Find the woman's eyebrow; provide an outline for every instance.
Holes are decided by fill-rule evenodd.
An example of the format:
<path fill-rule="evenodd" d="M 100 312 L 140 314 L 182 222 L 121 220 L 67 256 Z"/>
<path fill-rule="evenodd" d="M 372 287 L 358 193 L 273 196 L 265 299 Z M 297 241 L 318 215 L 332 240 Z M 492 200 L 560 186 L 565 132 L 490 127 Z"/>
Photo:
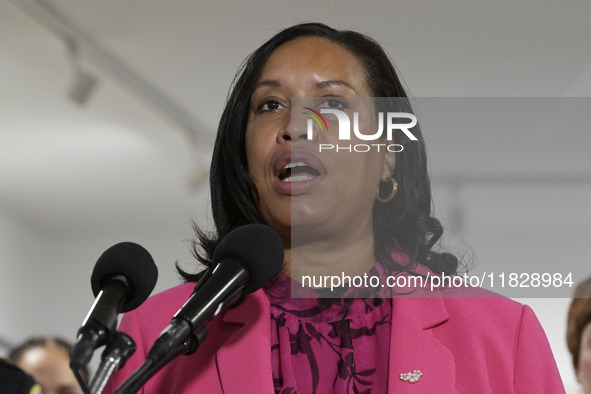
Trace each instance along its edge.
<path fill-rule="evenodd" d="M 319 88 L 335 87 L 344 86 L 356 93 L 358 93 L 354 87 L 352 85 L 345 81 L 341 80 L 328 80 L 324 81 L 320 81 L 315 84 Z"/>
<path fill-rule="evenodd" d="M 324 81 L 320 81 L 316 83 L 316 88 L 321 88 L 338 87 L 343 86 L 348 88 L 356 93 L 358 93 L 354 87 L 349 83 L 343 80 L 326 80 Z M 281 87 L 281 82 L 277 80 L 264 80 L 257 83 L 253 90 L 263 87 Z"/>
<path fill-rule="evenodd" d="M 253 90 L 255 90 L 261 87 L 280 87 L 281 85 L 281 83 L 277 80 L 265 80 L 258 82 L 255 86 Z"/>

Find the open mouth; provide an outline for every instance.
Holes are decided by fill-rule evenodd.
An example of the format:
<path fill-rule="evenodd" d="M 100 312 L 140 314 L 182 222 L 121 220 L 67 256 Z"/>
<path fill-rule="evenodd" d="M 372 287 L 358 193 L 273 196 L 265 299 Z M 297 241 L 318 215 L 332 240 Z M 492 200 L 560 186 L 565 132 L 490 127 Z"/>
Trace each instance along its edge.
<path fill-rule="evenodd" d="M 285 182 L 294 182 L 311 180 L 316 177 L 320 176 L 320 172 L 315 169 L 304 162 L 300 161 L 289 161 L 278 174 L 280 181 Z"/>
<path fill-rule="evenodd" d="M 274 182 L 274 186 L 279 193 L 283 195 L 297 196 L 309 193 L 316 189 L 318 185 L 322 184 L 327 175 L 326 169 L 322 161 L 313 154 L 302 151 L 292 151 L 283 153 L 275 162 L 273 168 Z"/>

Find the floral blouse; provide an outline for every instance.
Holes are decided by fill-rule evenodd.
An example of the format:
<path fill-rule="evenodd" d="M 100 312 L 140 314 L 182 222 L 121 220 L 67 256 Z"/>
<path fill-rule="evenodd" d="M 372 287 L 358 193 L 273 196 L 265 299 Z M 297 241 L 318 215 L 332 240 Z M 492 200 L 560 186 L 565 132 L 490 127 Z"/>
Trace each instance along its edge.
<path fill-rule="evenodd" d="M 333 393 L 378 393 L 387 391 L 391 317 L 392 309 L 391 299 L 386 297 L 364 298 L 348 298 L 351 294 L 341 298 L 291 298 L 291 278 L 281 273 L 274 278 L 265 288 L 271 304 L 271 328 L 273 379 L 275 392 L 280 394 Z M 382 271 L 379 263 L 372 271 Z"/>

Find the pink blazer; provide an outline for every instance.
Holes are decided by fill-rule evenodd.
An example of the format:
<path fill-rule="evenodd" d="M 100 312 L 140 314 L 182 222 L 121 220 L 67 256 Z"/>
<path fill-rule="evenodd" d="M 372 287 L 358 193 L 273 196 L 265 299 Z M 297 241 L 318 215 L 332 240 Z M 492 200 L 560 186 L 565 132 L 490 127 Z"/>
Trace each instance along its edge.
<path fill-rule="evenodd" d="M 565 393 L 564 388 L 546 337 L 532 310 L 528 307 L 505 298 L 394 298 L 393 303 L 389 372 L 388 393 Z M 180 356 L 153 377 L 143 388 L 143 393 L 254 393 L 273 394 L 271 359 L 271 337 L 270 304 L 264 292 L 260 290 L 244 298 L 244 302 L 208 324 L 208 336 L 196 353 L 190 356 Z M 137 345 L 137 351 L 111 380 L 105 391 L 110 393 L 116 388 L 141 365 L 150 347 L 174 314 L 190 296 L 195 284 L 183 284 L 152 297 L 138 309 L 124 315 L 120 329 L 133 337 Z M 424 374 L 416 384 L 400 379 L 400 374 L 418 369 Z"/>

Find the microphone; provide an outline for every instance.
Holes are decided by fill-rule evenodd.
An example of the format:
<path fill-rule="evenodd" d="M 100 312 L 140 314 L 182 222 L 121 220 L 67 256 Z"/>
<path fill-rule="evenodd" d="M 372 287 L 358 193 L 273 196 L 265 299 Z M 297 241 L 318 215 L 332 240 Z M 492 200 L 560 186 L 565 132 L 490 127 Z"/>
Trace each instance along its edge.
<path fill-rule="evenodd" d="M 213 256 L 214 270 L 208 270 L 198 283 L 189 299 L 173 317 L 170 324 L 160 335 L 150 350 L 144 363 L 115 393 L 131 393 L 136 391 L 152 376 L 167 363 L 180 354 L 192 354 L 206 336 L 206 324 L 221 312 L 240 301 L 245 293 L 251 293 L 259 289 L 280 272 L 283 263 L 284 251 L 283 243 L 278 233 L 268 226 L 260 224 L 250 224 L 236 228 L 223 238 L 215 250 Z"/>
<path fill-rule="evenodd" d="M 72 349 L 70 356 L 70 365 L 75 372 L 83 366 L 87 365 L 91 359 L 95 349 L 108 343 L 116 329 L 118 313 L 129 311 L 137 307 L 146 300 L 156 284 L 158 273 L 157 268 L 149 252 L 139 245 L 131 242 L 122 242 L 107 249 L 99 258 L 93 270 L 91 277 L 91 286 L 96 299 L 78 331 L 77 340 Z"/>
<path fill-rule="evenodd" d="M 214 269 L 206 277 L 203 284 L 198 284 L 189 299 L 175 315 L 171 323 L 181 320 L 188 322 L 191 326 L 194 332 L 203 326 L 210 320 L 242 298 L 245 293 L 251 293 L 261 288 L 281 270 L 283 264 L 284 252 L 283 243 L 278 233 L 268 226 L 260 224 L 251 224 L 239 227 L 232 231 L 219 243 L 214 252 L 213 257 Z"/>

